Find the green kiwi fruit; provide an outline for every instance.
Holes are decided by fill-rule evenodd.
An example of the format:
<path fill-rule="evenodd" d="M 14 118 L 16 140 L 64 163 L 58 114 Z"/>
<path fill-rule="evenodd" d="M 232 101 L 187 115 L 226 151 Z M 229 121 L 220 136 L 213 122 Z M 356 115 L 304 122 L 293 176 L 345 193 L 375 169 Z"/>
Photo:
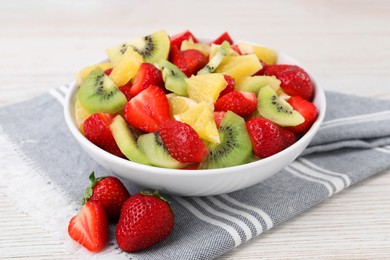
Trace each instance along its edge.
<path fill-rule="evenodd" d="M 104 72 L 101 68 L 97 68 L 93 70 L 81 84 L 79 89 L 76 94 L 76 96 L 82 105 L 84 107 L 91 113 L 96 113 L 100 112 L 107 113 L 114 113 L 118 112 L 122 110 L 127 101 L 126 97 L 112 81 Z"/>
<path fill-rule="evenodd" d="M 154 166 L 166 168 L 174 168 L 176 169 L 185 167 L 187 164 L 182 163 L 176 160 L 170 155 L 161 138 L 157 132 L 152 133 L 144 134 L 139 137 L 137 141 L 137 144 L 140 150 L 141 150 Z"/>
<path fill-rule="evenodd" d="M 124 43 L 106 50 L 106 52 L 111 62 L 114 66 L 119 63 L 127 49 L 127 48 L 131 47 L 143 57 L 144 61 L 152 64 L 157 63 L 161 60 L 168 58 L 170 47 L 170 42 L 168 34 L 164 31 L 159 31 L 152 34 L 135 40 L 130 42 Z"/>
<path fill-rule="evenodd" d="M 131 161 L 147 165 L 151 165 L 151 163 L 143 153 L 138 148 L 136 138 L 137 140 L 137 135 L 133 129 L 128 126 L 126 122 L 121 115 L 117 115 L 113 120 L 110 126 L 111 131 L 118 146 L 122 153 Z"/>
<path fill-rule="evenodd" d="M 249 76 L 251 77 L 247 77 L 240 81 L 236 82 L 235 87 L 236 90 L 247 92 L 255 92 L 257 95 L 261 87 L 268 86 L 272 87 L 276 92 L 280 86 L 280 80 L 279 80 L 274 76 Z"/>
<path fill-rule="evenodd" d="M 210 73 L 214 72 L 217 67 L 218 67 L 229 52 L 230 50 L 230 46 L 229 42 L 225 41 L 218 47 L 218 49 L 215 54 L 209 61 L 206 66 L 199 71 L 198 70 L 198 75 Z"/>
<path fill-rule="evenodd" d="M 187 84 L 185 80 L 187 77 L 179 68 L 170 62 L 166 60 L 161 60 L 159 64 L 159 66 L 162 71 L 162 76 L 165 84 L 165 88 L 179 95 L 184 96 L 188 96 L 187 88 Z"/>
<path fill-rule="evenodd" d="M 265 86 L 259 90 L 258 97 L 258 111 L 260 115 L 272 121 L 281 126 L 295 126 L 300 124 L 304 122 L 304 118 L 298 111 L 294 110 L 292 106 L 285 100 L 283 98 L 279 97 L 275 90 L 269 86 Z"/>
<path fill-rule="evenodd" d="M 249 136 L 244 119 L 231 111 L 228 111 L 224 116 L 219 127 L 220 143 L 206 143 L 209 153 L 208 158 L 199 165 L 199 169 L 209 169 L 229 167 L 244 164 L 250 161 L 252 157 L 252 143 Z"/>

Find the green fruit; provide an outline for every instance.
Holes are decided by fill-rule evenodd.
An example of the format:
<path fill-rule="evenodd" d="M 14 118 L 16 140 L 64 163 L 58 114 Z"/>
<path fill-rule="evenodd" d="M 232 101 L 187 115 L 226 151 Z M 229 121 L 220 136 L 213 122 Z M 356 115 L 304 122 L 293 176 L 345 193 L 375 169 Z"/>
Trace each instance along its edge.
<path fill-rule="evenodd" d="M 253 92 L 257 94 L 261 88 L 265 86 L 269 86 L 275 90 L 276 92 L 280 85 L 280 80 L 279 80 L 274 76 L 250 76 L 238 82 L 236 82 L 235 87 L 236 90 L 247 92 Z"/>
<path fill-rule="evenodd" d="M 82 106 L 86 108 L 90 113 L 96 113 L 100 112 L 107 113 L 115 113 L 122 110 L 127 101 L 125 96 L 112 81 L 104 72 L 101 68 L 97 68 L 92 71 L 82 83 L 76 95 Z"/>
<path fill-rule="evenodd" d="M 206 143 L 209 153 L 209 154 L 205 161 L 202 162 L 199 167 L 201 169 L 209 169 L 229 167 L 244 164 L 250 161 L 252 157 L 252 143 L 249 136 L 244 119 L 231 111 L 228 111 L 223 118 L 219 128 L 220 140 L 221 140 L 219 144 L 215 143 Z"/>
<path fill-rule="evenodd" d="M 219 47 L 214 56 L 212 57 L 211 58 L 207 65 L 199 71 L 198 70 L 198 75 L 210 73 L 214 72 L 218 66 L 222 63 L 223 59 L 228 55 L 230 49 L 230 45 L 229 42 L 225 41 L 219 46 Z"/>
<path fill-rule="evenodd" d="M 258 95 L 258 111 L 260 115 L 272 121 L 281 126 L 295 126 L 300 124 L 304 122 L 304 117 L 300 113 L 293 109 L 293 107 L 286 101 L 278 96 L 276 92 L 270 86 L 266 86 L 261 88 Z"/>
<path fill-rule="evenodd" d="M 151 165 L 151 163 L 143 153 L 138 149 L 137 144 L 137 135 L 134 130 L 129 127 L 124 119 L 118 114 L 113 120 L 110 126 L 111 131 L 118 146 L 122 153 L 130 160 L 134 162 L 140 163 L 142 164 Z"/>
<path fill-rule="evenodd" d="M 182 96 L 188 96 L 187 89 L 187 84 L 185 80 L 187 77 L 179 68 L 170 62 L 166 60 L 162 60 L 161 62 L 160 60 L 159 66 L 162 72 L 162 76 L 165 84 L 165 88 L 168 90 L 172 91 L 172 92 Z"/>
<path fill-rule="evenodd" d="M 154 132 L 155 133 L 150 133 L 141 135 L 138 139 L 137 143 L 140 150 L 141 150 L 154 166 L 166 168 L 184 168 L 187 164 L 182 163 L 174 159 L 169 153 L 160 137 L 158 133 Z"/>
<path fill-rule="evenodd" d="M 143 57 L 144 61 L 152 64 L 157 63 L 161 60 L 168 58 L 170 47 L 170 42 L 168 34 L 164 31 L 160 31 L 154 33 L 127 43 L 124 43 L 106 50 L 106 52 L 111 62 L 114 66 L 119 63 L 127 49 L 127 48 L 131 47 Z"/>

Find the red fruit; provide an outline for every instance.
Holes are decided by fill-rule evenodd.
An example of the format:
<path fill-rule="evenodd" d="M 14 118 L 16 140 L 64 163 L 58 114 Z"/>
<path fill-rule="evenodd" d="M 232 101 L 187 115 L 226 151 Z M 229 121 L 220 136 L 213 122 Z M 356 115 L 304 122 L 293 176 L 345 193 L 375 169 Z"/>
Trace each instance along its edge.
<path fill-rule="evenodd" d="M 247 116 L 253 113 L 257 108 L 257 99 L 256 94 L 251 92 L 233 91 L 221 97 L 216 101 L 215 106 L 215 111 L 227 111 L 229 110 L 243 117 Z"/>
<path fill-rule="evenodd" d="M 231 45 L 231 49 L 235 51 L 237 54 L 242 55 L 241 51 L 238 46 L 237 44 L 233 44 L 235 45 Z"/>
<path fill-rule="evenodd" d="M 103 113 L 97 113 L 92 115 L 85 120 L 83 124 L 85 137 L 90 141 L 96 145 L 104 150 L 120 157 L 125 158 L 125 157 L 118 147 L 110 129 L 110 125 L 112 121 L 113 117 L 112 115 Z"/>
<path fill-rule="evenodd" d="M 190 49 L 182 51 L 179 50 L 175 47 L 171 47 L 171 51 L 170 58 L 173 64 L 174 64 L 188 77 L 195 74 L 201 69 L 208 63 L 208 59 L 207 58 L 204 54 L 199 51 L 194 49 Z"/>
<path fill-rule="evenodd" d="M 260 76 L 264 75 L 264 72 L 265 74 L 267 64 L 260 60 L 259 60 L 262 66 L 262 67 L 259 71 L 254 74 L 256 76 Z"/>
<path fill-rule="evenodd" d="M 135 252 L 143 250 L 152 246 L 165 239 L 172 231 L 174 224 L 174 216 L 168 202 L 156 192 L 154 193 L 142 193 L 131 196 L 125 203 L 122 209 L 119 221 L 116 228 L 116 239 L 120 248 L 124 251 L 129 252 Z"/>
<path fill-rule="evenodd" d="M 113 69 L 114 68 L 110 68 L 104 71 L 104 72 L 108 77 L 110 75 Z"/>
<path fill-rule="evenodd" d="M 125 106 L 125 118 L 128 123 L 134 127 L 140 130 L 147 132 L 153 132 L 159 129 L 160 125 L 165 121 L 170 119 L 169 104 L 166 96 L 163 90 L 157 86 L 151 85 L 129 101 Z"/>
<path fill-rule="evenodd" d="M 255 155 L 261 158 L 265 158 L 275 154 L 283 150 L 296 141 L 295 134 L 281 127 L 269 120 L 264 118 L 254 118 L 246 122 L 246 124 L 252 143 Z"/>
<path fill-rule="evenodd" d="M 225 80 L 227 83 L 227 84 L 224 90 L 220 93 L 219 97 L 222 97 L 224 95 L 234 91 L 235 84 L 235 80 L 231 77 L 227 75 L 224 75 Z"/>
<path fill-rule="evenodd" d="M 86 190 L 83 199 L 83 203 L 92 202 L 100 204 L 104 209 L 108 218 L 117 218 L 120 216 L 120 212 L 123 205 L 130 195 L 129 193 L 123 184 L 118 178 L 110 176 L 105 177 L 95 178 L 93 171 L 89 177 L 91 182 L 90 186 Z"/>
<path fill-rule="evenodd" d="M 292 127 L 288 127 L 288 129 L 296 133 L 301 134 L 306 133 L 315 121 L 317 117 L 318 112 L 316 106 L 312 103 L 306 100 L 299 96 L 292 96 L 292 97 L 288 99 L 288 103 L 304 117 L 305 121 L 299 125 Z"/>
<path fill-rule="evenodd" d="M 125 95 L 127 100 L 130 100 L 132 97 L 131 93 L 132 85 L 131 81 L 130 81 L 124 85 L 119 87 L 119 88 L 124 95 Z"/>
<path fill-rule="evenodd" d="M 164 89 L 164 82 L 163 80 L 161 71 L 158 69 L 153 65 L 149 63 L 142 63 L 138 71 L 134 80 L 133 85 L 130 91 L 131 98 L 135 96 L 143 90 L 150 86 L 150 85 L 154 85 Z"/>
<path fill-rule="evenodd" d="M 159 130 L 159 134 L 167 149 L 172 157 L 178 161 L 184 163 L 196 163 L 201 162 L 207 157 L 208 151 L 206 147 L 195 130 L 187 124 L 182 122 L 173 120 L 168 121 L 164 122 Z"/>
<path fill-rule="evenodd" d="M 189 40 L 191 37 L 195 43 L 198 42 L 197 38 L 189 31 L 187 30 L 183 32 L 178 34 L 171 37 L 170 40 L 171 47 L 174 46 L 176 46 L 179 50 L 181 46 L 181 45 L 184 40 Z"/>
<path fill-rule="evenodd" d="M 225 32 L 216 39 L 212 42 L 212 44 L 216 44 L 220 45 L 221 44 L 225 41 L 227 41 L 231 44 L 233 44 L 233 41 L 229 34 L 226 32 Z"/>
<path fill-rule="evenodd" d="M 272 76 L 273 75 L 277 77 L 281 82 L 281 86 L 285 93 L 292 96 L 295 95 L 300 96 L 308 101 L 312 100 L 314 92 L 314 88 L 310 78 L 308 74 L 301 68 L 295 65 L 284 65 L 277 64 L 273 65 L 267 65 L 265 70 L 264 75 Z"/>
<path fill-rule="evenodd" d="M 108 222 L 106 214 L 102 206 L 96 203 L 88 202 L 84 205 L 83 205 L 79 213 L 71 219 L 68 228 L 68 233 L 70 237 L 79 243 L 90 251 L 94 252 L 98 252 L 102 250 L 107 242 L 108 238 Z"/>
<path fill-rule="evenodd" d="M 214 119 L 217 127 L 218 129 L 220 125 L 222 120 L 226 113 L 225 111 L 214 111 Z"/>

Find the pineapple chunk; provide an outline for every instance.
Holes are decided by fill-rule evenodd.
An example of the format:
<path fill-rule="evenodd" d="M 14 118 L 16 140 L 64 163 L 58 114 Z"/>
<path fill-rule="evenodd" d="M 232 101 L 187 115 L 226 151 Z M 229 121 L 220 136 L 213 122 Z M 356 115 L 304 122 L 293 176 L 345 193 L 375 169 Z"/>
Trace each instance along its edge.
<path fill-rule="evenodd" d="M 235 81 L 238 82 L 245 78 L 254 74 L 262 68 L 262 66 L 259 60 L 255 54 L 249 54 L 251 55 L 233 56 L 226 56 L 222 63 L 217 67 L 216 72 L 228 75 L 234 78 Z"/>
<path fill-rule="evenodd" d="M 216 101 L 219 96 L 220 92 L 225 88 L 227 84 L 225 80 L 223 75 L 218 73 L 213 73 L 209 74 L 205 74 L 194 76 L 189 77 L 191 78 L 185 79 L 188 85 L 188 89 L 187 89 L 189 97 L 193 100 L 197 102 L 205 101 L 212 104 Z"/>
<path fill-rule="evenodd" d="M 195 49 L 201 52 L 207 57 L 210 55 L 210 47 L 208 44 L 202 43 L 195 43 L 191 37 L 189 40 L 184 40 L 181 45 L 181 48 L 180 48 L 182 51 L 190 49 Z"/>
<path fill-rule="evenodd" d="M 167 95 L 167 97 L 170 109 L 170 113 L 172 118 L 174 117 L 174 115 L 182 113 L 188 110 L 189 108 L 197 103 L 191 99 L 187 97 L 180 96 L 173 93 L 171 93 Z"/>
<path fill-rule="evenodd" d="M 260 60 L 269 65 L 274 64 L 277 62 L 278 56 L 277 52 L 274 50 L 266 47 L 248 44 L 246 43 L 239 43 L 238 46 L 242 54 L 255 54 Z"/>
<path fill-rule="evenodd" d="M 118 86 L 122 86 L 129 82 L 136 74 L 143 60 L 142 56 L 132 48 L 128 48 L 125 53 L 122 59 L 119 61 L 117 65 L 115 65 L 110 75 L 111 80 Z"/>

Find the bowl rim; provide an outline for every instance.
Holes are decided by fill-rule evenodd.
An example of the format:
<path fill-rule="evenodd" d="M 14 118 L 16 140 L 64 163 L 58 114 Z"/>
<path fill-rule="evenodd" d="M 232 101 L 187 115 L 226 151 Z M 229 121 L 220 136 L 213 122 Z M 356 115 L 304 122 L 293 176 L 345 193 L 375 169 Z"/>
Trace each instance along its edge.
<path fill-rule="evenodd" d="M 226 174 L 237 171 L 260 167 L 262 165 L 272 161 L 278 161 L 278 159 L 293 150 L 307 139 L 313 137 L 318 130 L 325 117 L 326 107 L 326 101 L 325 92 L 315 79 L 310 71 L 289 55 L 277 51 L 279 57 L 284 57 L 293 61 L 293 63 L 305 69 L 305 70 L 309 75 L 314 85 L 314 92 L 313 103 L 319 103 L 316 106 L 318 111 L 318 115 L 316 120 L 308 131 L 297 141 L 287 148 L 269 157 L 248 163 L 240 165 L 223 168 L 213 169 L 175 169 L 146 165 L 134 162 L 127 159 L 121 158 L 110 153 L 97 146 L 88 140 L 79 130 L 74 120 L 74 115 L 71 113 L 74 106 L 74 99 L 78 86 L 76 81 L 72 82 L 65 96 L 64 113 L 66 123 L 73 136 L 82 144 L 92 150 L 94 150 L 98 153 L 100 157 L 104 157 L 111 162 L 123 166 L 136 170 L 146 171 L 161 174 L 173 176 L 198 176 L 201 174 L 214 175 Z M 108 59 L 102 59 L 98 62 L 101 62 Z"/>

